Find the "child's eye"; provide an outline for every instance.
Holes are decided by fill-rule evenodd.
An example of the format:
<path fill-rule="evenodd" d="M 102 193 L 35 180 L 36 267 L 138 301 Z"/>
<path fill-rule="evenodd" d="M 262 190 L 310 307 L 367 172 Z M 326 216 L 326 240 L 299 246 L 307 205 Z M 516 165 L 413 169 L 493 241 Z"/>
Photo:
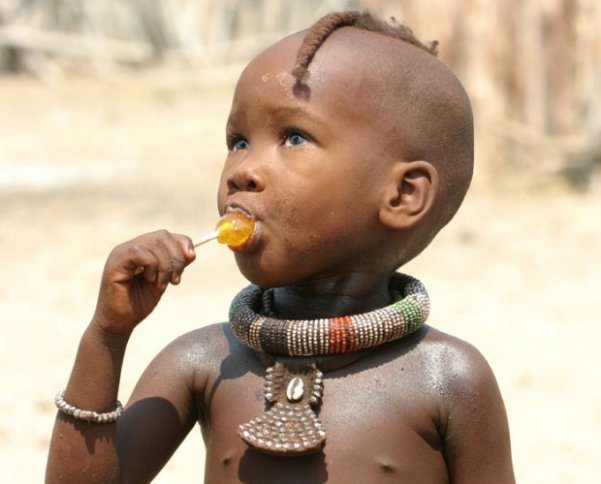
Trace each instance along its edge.
<path fill-rule="evenodd" d="M 228 139 L 228 149 L 232 151 L 237 151 L 244 150 L 248 149 L 249 145 L 248 141 L 244 138 L 236 136 L 231 138 L 232 139 Z"/>
<path fill-rule="evenodd" d="M 295 131 L 284 134 L 284 146 L 290 147 L 291 146 L 297 146 L 302 145 L 309 142 L 309 138 L 303 134 Z"/>

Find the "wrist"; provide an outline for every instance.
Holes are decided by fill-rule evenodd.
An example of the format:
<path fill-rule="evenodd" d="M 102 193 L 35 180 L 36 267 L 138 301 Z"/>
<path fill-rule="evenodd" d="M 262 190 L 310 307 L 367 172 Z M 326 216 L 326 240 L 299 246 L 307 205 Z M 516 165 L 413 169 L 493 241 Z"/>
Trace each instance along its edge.
<path fill-rule="evenodd" d="M 64 398 L 70 405 L 81 409 L 92 410 L 100 413 L 114 410 L 118 391 L 122 363 L 126 350 L 129 335 L 116 334 L 106 331 L 94 317 L 82 335 L 74 365 L 65 391 Z"/>
<path fill-rule="evenodd" d="M 127 344 L 132 331 L 114 332 L 106 329 L 107 325 L 103 319 L 97 315 L 94 315 L 86 331 L 85 335 L 94 342 L 113 349 L 124 348 Z"/>

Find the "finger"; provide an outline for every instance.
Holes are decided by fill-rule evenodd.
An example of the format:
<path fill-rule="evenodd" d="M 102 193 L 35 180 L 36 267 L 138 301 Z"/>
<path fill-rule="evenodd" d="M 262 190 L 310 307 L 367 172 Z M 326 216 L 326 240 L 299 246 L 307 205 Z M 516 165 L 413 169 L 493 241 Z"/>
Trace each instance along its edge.
<path fill-rule="evenodd" d="M 155 281 L 159 262 L 155 255 L 143 245 L 136 244 L 131 247 L 126 255 L 128 259 L 128 262 L 126 268 L 128 271 L 132 271 L 134 275 L 143 273 L 144 277 L 148 282 L 152 283 Z"/>
<path fill-rule="evenodd" d="M 155 256 L 155 259 L 156 263 L 142 268 L 142 273 L 144 278 L 147 282 L 152 284 L 156 282 L 157 278 L 158 270 L 158 261 Z"/>
<path fill-rule="evenodd" d="M 171 233 L 165 231 L 161 233 L 158 238 L 159 242 L 167 252 L 170 259 L 171 275 L 169 282 L 173 284 L 179 283 L 182 272 L 186 264 L 186 259 L 182 253 L 181 248 Z"/>
<path fill-rule="evenodd" d="M 196 254 L 193 242 L 191 238 L 183 234 L 172 234 L 175 239 L 181 248 L 182 252 L 186 259 L 186 265 L 194 261 L 196 257 Z"/>
<path fill-rule="evenodd" d="M 173 264 L 173 272 L 172 283 L 177 284 L 181 281 L 181 275 L 188 264 L 189 265 L 196 257 L 192 241 L 189 237 L 181 234 L 170 234 L 170 244 L 168 248 L 173 258 L 172 262 Z"/>
<path fill-rule="evenodd" d="M 156 287 L 163 291 L 165 290 L 172 277 L 173 266 L 172 265 L 172 259 L 162 240 L 165 236 L 165 231 L 158 231 L 144 237 L 146 246 L 150 252 L 154 255 L 157 261 L 156 268 L 156 274 L 154 280 Z"/>

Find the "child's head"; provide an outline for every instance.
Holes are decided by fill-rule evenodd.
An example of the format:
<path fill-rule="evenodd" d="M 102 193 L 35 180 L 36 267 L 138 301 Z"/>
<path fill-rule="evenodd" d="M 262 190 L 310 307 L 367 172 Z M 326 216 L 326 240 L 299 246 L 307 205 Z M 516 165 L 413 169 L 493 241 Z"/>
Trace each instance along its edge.
<path fill-rule="evenodd" d="M 473 130 L 470 103 L 458 79 L 404 27 L 391 27 L 363 14 L 346 12 L 326 16 L 309 31 L 295 34 L 268 48 L 248 65 L 238 81 L 227 128 L 229 154 L 223 172 L 219 195 L 219 211 L 237 206 L 252 213 L 257 219 L 257 233 L 250 244 L 236 254 L 241 271 L 252 281 L 265 286 L 287 285 L 305 280 L 361 272 L 380 278 L 418 254 L 452 217 L 462 202 L 471 178 L 473 157 Z"/>

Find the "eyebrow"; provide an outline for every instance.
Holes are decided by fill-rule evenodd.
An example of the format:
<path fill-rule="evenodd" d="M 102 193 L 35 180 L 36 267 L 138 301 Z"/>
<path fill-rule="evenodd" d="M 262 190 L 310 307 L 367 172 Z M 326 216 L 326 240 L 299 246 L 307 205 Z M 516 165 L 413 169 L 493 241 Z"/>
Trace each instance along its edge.
<path fill-rule="evenodd" d="M 285 117 L 290 116 L 300 116 L 307 119 L 311 122 L 318 125 L 325 125 L 326 123 L 314 115 L 310 113 L 305 109 L 301 107 L 284 107 L 280 108 L 275 108 L 274 110 L 276 115 Z"/>
<path fill-rule="evenodd" d="M 288 117 L 297 116 L 302 117 L 306 119 L 314 124 L 321 126 L 325 126 L 328 124 L 323 121 L 316 116 L 308 112 L 305 108 L 301 107 L 291 107 L 287 106 L 285 107 L 277 107 L 269 109 L 269 114 L 281 117 Z M 235 117 L 235 113 L 231 113 L 227 121 L 227 125 L 229 125 Z"/>

